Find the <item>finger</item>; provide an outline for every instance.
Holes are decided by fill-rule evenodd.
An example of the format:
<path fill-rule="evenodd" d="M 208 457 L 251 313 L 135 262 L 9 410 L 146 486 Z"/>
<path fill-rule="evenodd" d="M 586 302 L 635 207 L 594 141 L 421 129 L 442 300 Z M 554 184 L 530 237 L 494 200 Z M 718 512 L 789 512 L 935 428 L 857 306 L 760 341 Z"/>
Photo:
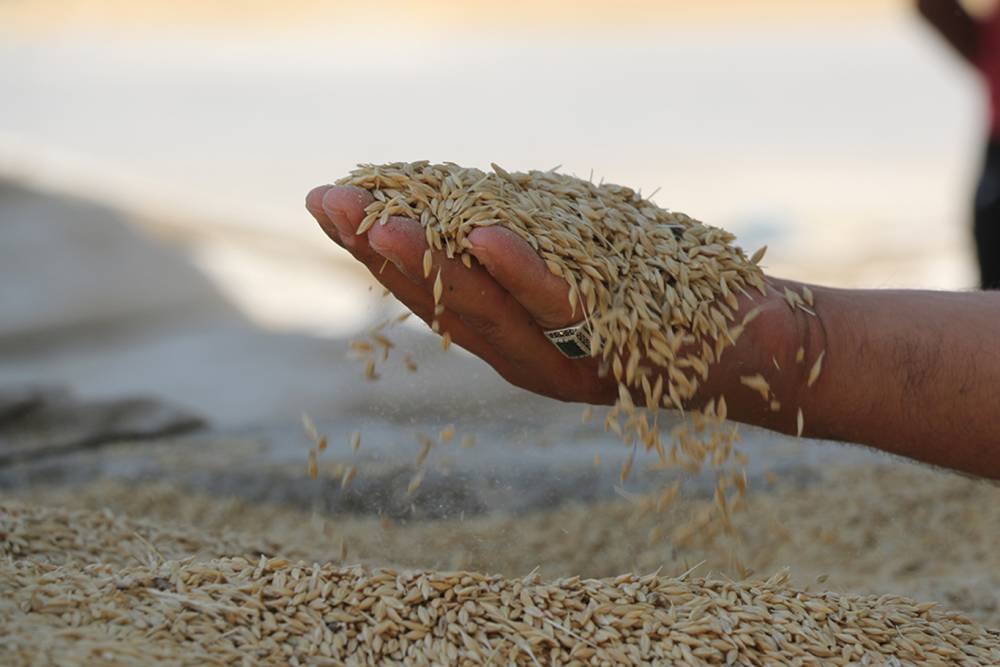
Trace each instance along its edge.
<path fill-rule="evenodd" d="M 583 318 L 579 306 L 574 314 L 569 302 L 569 286 L 567 282 L 550 271 L 543 260 L 532 247 L 514 232 L 498 226 L 477 228 L 467 236 L 473 246 L 470 251 L 496 281 L 518 301 L 544 329 L 553 329 L 571 325 Z"/>
<path fill-rule="evenodd" d="M 305 207 L 314 218 L 327 235 L 336 243 L 340 245 L 340 240 L 335 228 L 327 217 L 322 204 L 324 196 L 328 190 L 335 186 L 329 185 L 323 185 L 313 188 L 307 195 L 305 201 Z"/>
<path fill-rule="evenodd" d="M 530 314 L 480 267 L 466 268 L 457 260 L 448 260 L 443 253 L 435 253 L 434 260 L 445 286 L 442 302 L 449 314 L 457 314 L 456 320 L 447 323 L 455 341 L 489 363 L 508 380 L 525 388 L 568 400 L 589 400 L 600 403 L 607 399 L 603 388 L 594 386 L 596 363 L 590 360 L 572 361 L 566 358 L 546 339 Z M 386 225 L 375 225 L 366 235 L 356 236 L 357 227 L 365 216 L 364 208 L 373 201 L 370 193 L 359 188 L 334 186 L 323 192 L 322 203 L 326 229 L 330 225 L 345 247 L 408 305 L 426 320 L 433 318 L 433 278 L 423 276 L 422 264 L 426 242 L 423 229 L 417 222 L 400 218 L 390 218 Z M 397 281 L 391 267 L 381 266 L 386 256 L 393 260 L 401 277 L 410 279 L 424 293 L 414 292 L 401 281 Z M 430 296 L 430 317 L 427 303 Z"/>
<path fill-rule="evenodd" d="M 417 222 L 403 218 L 393 217 L 384 225 L 375 225 L 368 232 L 370 245 L 380 254 L 390 258 L 402 273 L 431 293 L 440 271 L 442 304 L 498 352 L 512 367 L 509 372 L 498 369 L 505 377 L 520 386 L 556 396 L 579 396 L 582 385 L 593 384 L 597 366 L 591 360 L 573 361 L 563 356 L 545 337 L 534 318 L 480 266 L 465 267 L 458 259 L 448 259 L 444 252 L 432 252 L 432 269 L 429 275 L 424 274 L 423 256 L 427 247 L 424 230 Z"/>
<path fill-rule="evenodd" d="M 390 264 L 381 271 L 372 271 L 375 278 L 418 317 L 431 327 L 436 320 L 439 334 L 448 333 L 453 342 L 479 357 L 501 372 L 509 372 L 509 363 L 486 341 L 473 330 L 454 313 L 446 310 L 436 315 L 432 295 L 421 286 L 414 283 L 394 266 Z"/>
<path fill-rule="evenodd" d="M 366 235 L 357 235 L 356 230 L 366 214 L 364 209 L 375 200 L 367 190 L 352 186 L 332 186 L 324 191 L 321 204 L 325 219 L 318 221 L 329 236 L 334 237 L 359 260 L 364 261 L 372 259 L 372 252 L 368 244 Z"/>
<path fill-rule="evenodd" d="M 466 267 L 456 259 L 449 260 L 443 252 L 432 252 L 431 271 L 425 274 L 424 256 L 427 248 L 424 228 L 414 221 L 395 217 L 389 219 L 385 225 L 375 225 L 369 232 L 369 241 L 379 254 L 389 258 L 407 276 L 433 295 L 436 283 L 440 280 L 440 303 L 459 316 L 486 340 L 502 351 L 511 350 L 510 358 L 517 360 L 523 356 L 526 346 L 530 350 L 533 339 L 539 332 L 533 320 L 521 306 L 493 280 L 483 268 L 478 266 Z"/>
<path fill-rule="evenodd" d="M 374 200 L 367 191 L 359 188 L 339 186 L 319 186 L 307 195 L 306 206 L 332 240 L 344 246 L 367 267 L 374 277 L 417 316 L 430 325 L 434 320 L 438 320 L 440 332 L 448 332 L 454 342 L 494 366 L 502 366 L 506 363 L 489 344 L 476 334 L 455 315 L 446 311 L 435 317 L 432 295 L 427 290 L 412 281 L 384 258 L 371 249 L 366 235 L 356 236 L 356 229 L 365 215 L 364 208 Z"/>

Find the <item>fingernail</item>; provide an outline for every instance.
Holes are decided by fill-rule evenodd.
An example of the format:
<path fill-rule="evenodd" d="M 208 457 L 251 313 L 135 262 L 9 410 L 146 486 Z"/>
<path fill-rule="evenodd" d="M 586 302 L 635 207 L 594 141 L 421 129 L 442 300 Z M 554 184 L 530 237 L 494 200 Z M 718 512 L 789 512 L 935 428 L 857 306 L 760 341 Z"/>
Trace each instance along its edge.
<path fill-rule="evenodd" d="M 391 246 L 388 246 L 381 243 L 379 237 L 376 235 L 369 235 L 369 244 L 373 250 L 390 261 L 394 264 L 399 265 L 399 258 L 392 251 Z"/>
<path fill-rule="evenodd" d="M 310 213 L 319 221 L 323 214 L 323 199 L 326 193 L 332 186 L 328 184 L 315 187 L 306 195 L 305 202 L 305 206 Z"/>
<path fill-rule="evenodd" d="M 493 261 L 490 251 L 484 246 L 478 246 L 474 244 L 470 250 L 471 254 L 477 259 L 479 263 L 483 265 L 489 272 L 493 272 Z"/>
<path fill-rule="evenodd" d="M 392 245 L 383 243 L 381 235 L 376 233 L 368 235 L 368 241 L 371 248 L 379 255 L 387 260 L 403 274 L 408 275 L 405 265 L 394 249 Z"/>
<path fill-rule="evenodd" d="M 342 243 L 347 247 L 353 247 L 355 244 L 355 236 L 354 231 L 345 213 L 337 209 L 325 208 L 325 212 L 330 220 L 334 225 Z"/>

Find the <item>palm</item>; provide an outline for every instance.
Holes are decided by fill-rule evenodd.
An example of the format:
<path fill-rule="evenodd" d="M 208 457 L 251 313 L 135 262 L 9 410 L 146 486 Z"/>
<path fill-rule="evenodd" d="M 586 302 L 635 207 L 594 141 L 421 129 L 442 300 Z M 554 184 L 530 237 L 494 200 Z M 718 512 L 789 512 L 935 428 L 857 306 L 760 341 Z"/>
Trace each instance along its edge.
<path fill-rule="evenodd" d="M 427 246 L 423 229 L 417 221 L 395 217 L 359 236 L 355 232 L 373 198 L 367 191 L 347 186 L 322 186 L 309 193 L 305 204 L 327 234 L 368 267 L 374 277 L 428 324 L 435 319 L 433 285 L 440 270 L 443 312 L 437 318 L 441 332 L 447 331 L 456 343 L 485 360 L 512 384 L 555 399 L 601 404 L 613 403 L 617 395 L 616 383 L 612 377 L 600 377 L 595 359 L 571 360 L 563 356 L 544 336 L 543 330 L 574 325 L 581 317 L 570 309 L 567 283 L 549 272 L 541 258 L 516 234 L 500 227 L 482 227 L 470 233 L 471 253 L 479 262 L 468 267 L 438 251 L 433 254 L 433 269 L 425 276 L 423 261 Z M 745 392 L 725 381 L 732 373 L 769 363 L 771 356 L 786 356 L 782 347 L 788 312 L 776 291 L 761 299 L 743 299 L 742 312 L 761 304 L 764 311 L 746 335 L 751 344 L 739 344 L 722 356 L 720 372 L 710 374 L 711 382 L 700 390 L 696 401 L 727 393 L 735 416 L 739 416 Z"/>

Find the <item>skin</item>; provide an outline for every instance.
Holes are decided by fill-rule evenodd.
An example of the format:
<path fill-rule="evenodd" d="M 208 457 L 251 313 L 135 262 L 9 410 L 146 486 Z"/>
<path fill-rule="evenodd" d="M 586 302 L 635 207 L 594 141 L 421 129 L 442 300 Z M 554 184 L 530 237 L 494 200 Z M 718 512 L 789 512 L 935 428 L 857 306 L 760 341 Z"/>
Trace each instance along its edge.
<path fill-rule="evenodd" d="M 970 14 L 958 0 L 917 0 L 916 5 L 919 12 L 941 35 L 955 50 L 958 54 L 968 62 L 972 64 L 976 64 L 980 47 L 979 32 L 979 25 L 975 18 Z"/>
<path fill-rule="evenodd" d="M 795 434 L 797 409 L 805 415 L 804 436 L 863 444 L 914 459 L 984 477 L 1000 478 L 1000 341 L 1000 292 L 955 293 L 895 290 L 840 290 L 813 285 L 816 318 L 790 308 L 782 296 L 785 286 L 800 291 L 803 284 L 768 277 L 768 294 L 741 299 L 740 316 L 757 306 L 761 312 L 710 370 L 708 382 L 689 403 L 696 408 L 711 397 L 726 396 L 730 419 Z M 329 237 L 367 266 L 377 280 L 427 323 L 433 319 L 433 282 L 441 270 L 444 312 L 438 318 L 441 330 L 449 332 L 454 342 L 485 360 L 512 384 L 558 400 L 611 405 L 618 394 L 613 378 L 600 377 L 595 360 L 567 360 L 543 335 L 544 330 L 576 324 L 580 318 L 569 310 L 566 282 L 550 273 L 533 249 L 513 233 L 499 227 L 479 228 L 469 235 L 476 261 L 471 269 L 436 252 L 430 278 L 423 277 L 422 260 L 426 245 L 422 228 L 416 221 L 395 217 L 359 236 L 355 233 L 372 195 L 359 188 L 326 185 L 314 189 L 307 195 L 306 206 Z M 782 406 L 776 411 L 738 379 L 760 372 Z M 808 386 L 809 370 L 823 351 L 822 371 L 813 386 Z M 802 347 L 806 361 L 797 364 L 796 353 Z"/>

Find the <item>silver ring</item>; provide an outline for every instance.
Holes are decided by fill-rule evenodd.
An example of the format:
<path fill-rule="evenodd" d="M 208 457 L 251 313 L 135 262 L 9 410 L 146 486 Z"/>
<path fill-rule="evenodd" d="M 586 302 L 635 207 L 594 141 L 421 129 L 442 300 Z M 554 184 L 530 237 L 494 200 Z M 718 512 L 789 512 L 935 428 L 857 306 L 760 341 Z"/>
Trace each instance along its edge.
<path fill-rule="evenodd" d="M 585 358 L 590 356 L 591 335 L 589 327 L 585 321 L 576 325 L 552 330 L 544 331 L 545 336 L 568 358 L 573 359 Z"/>

